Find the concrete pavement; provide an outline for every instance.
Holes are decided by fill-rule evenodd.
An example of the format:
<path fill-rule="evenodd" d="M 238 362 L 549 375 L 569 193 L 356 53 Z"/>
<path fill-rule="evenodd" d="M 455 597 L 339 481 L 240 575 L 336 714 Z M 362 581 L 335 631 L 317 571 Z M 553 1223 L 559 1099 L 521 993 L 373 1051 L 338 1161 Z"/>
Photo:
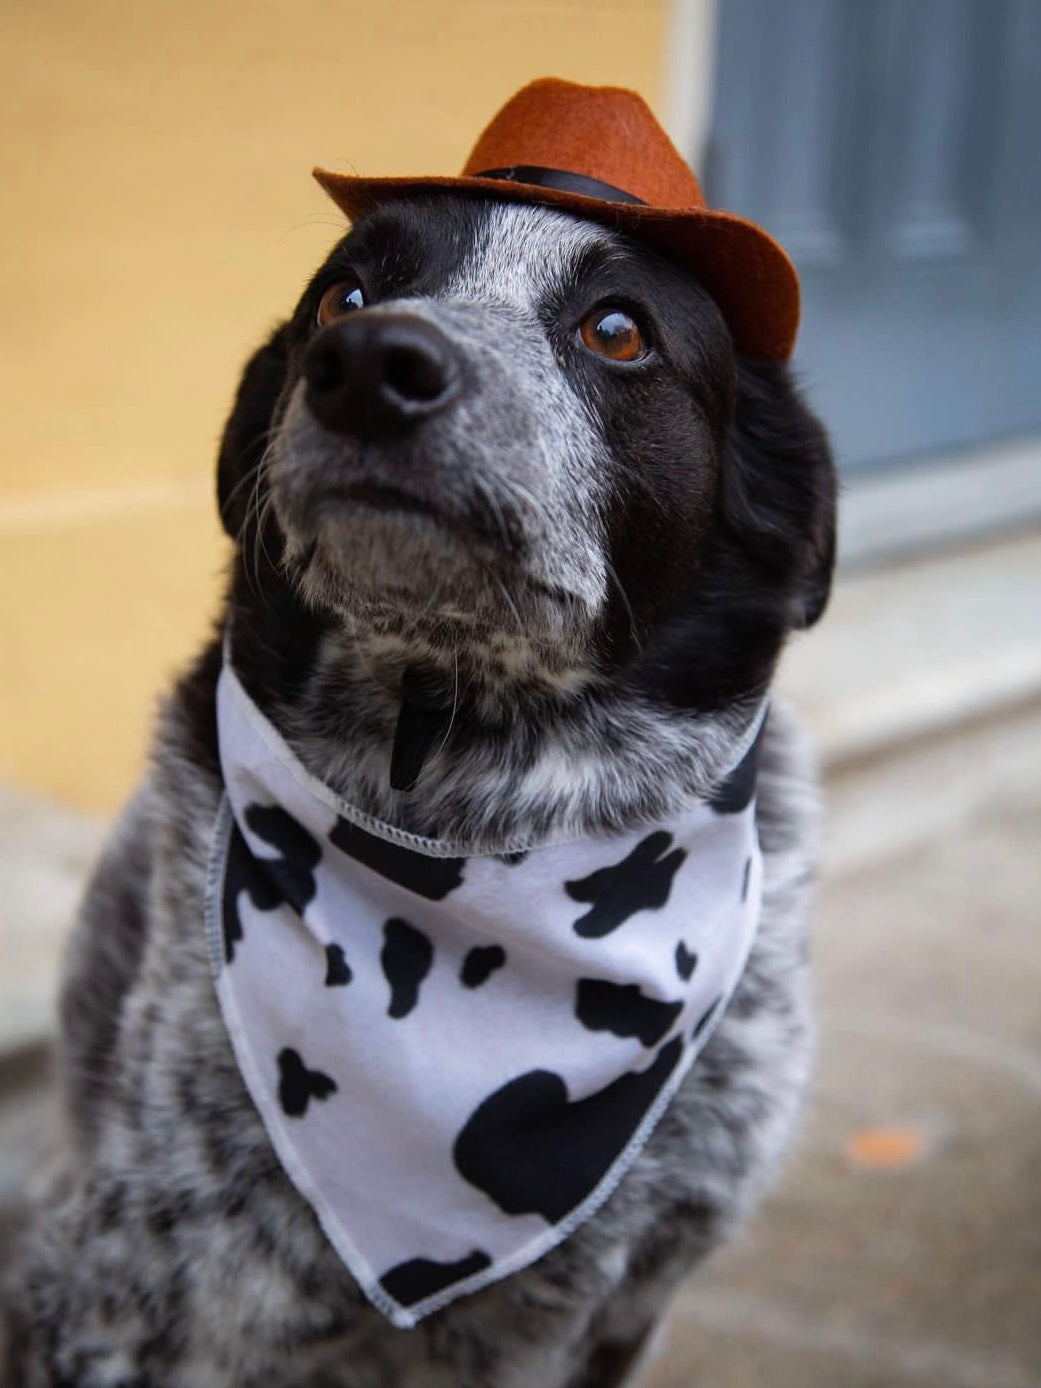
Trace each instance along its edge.
<path fill-rule="evenodd" d="M 649 1379 L 654 1388 L 911 1388 L 1037 1388 L 1041 1381 L 1041 947 L 1041 809 L 982 817 L 930 845 L 824 883 L 817 908 L 816 967 L 820 1013 L 819 1074 L 806 1128 L 781 1183 L 735 1244 L 691 1278 L 676 1302 L 665 1355 Z"/>

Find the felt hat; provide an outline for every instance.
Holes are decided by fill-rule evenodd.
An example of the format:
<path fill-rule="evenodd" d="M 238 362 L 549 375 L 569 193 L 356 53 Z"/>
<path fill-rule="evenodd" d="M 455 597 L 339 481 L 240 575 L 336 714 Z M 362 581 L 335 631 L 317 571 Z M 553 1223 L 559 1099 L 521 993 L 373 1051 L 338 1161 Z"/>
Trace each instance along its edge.
<path fill-rule="evenodd" d="M 717 302 L 739 352 L 762 359 L 786 359 L 792 351 L 799 319 L 799 285 L 796 270 L 784 250 L 760 227 L 731 213 L 707 207 L 698 182 L 640 95 L 623 88 L 586 86 L 547 77 L 528 84 L 508 101 L 480 136 L 459 177 L 430 176 L 369 178 L 314 169 L 314 177 L 352 221 L 389 200 L 440 190 L 454 190 L 555 207 L 631 233 L 655 245 L 692 272 Z"/>

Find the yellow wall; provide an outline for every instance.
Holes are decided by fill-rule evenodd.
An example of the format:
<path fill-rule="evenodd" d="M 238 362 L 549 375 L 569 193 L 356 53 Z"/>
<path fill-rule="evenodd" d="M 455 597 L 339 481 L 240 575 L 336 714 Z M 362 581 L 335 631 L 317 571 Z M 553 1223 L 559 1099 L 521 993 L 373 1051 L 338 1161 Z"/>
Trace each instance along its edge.
<path fill-rule="evenodd" d="M 450 172 L 458 168 L 479 128 L 510 91 L 541 73 L 635 86 L 660 110 L 666 0 L 73 0 L 8 0 L 0 40 L 0 421 L 0 774 L 80 806 L 110 810 L 139 772 L 156 693 L 206 631 L 225 558 L 211 497 L 215 445 L 241 361 L 285 309 L 340 228 L 339 214 L 307 177 L 313 162 L 370 173 Z"/>

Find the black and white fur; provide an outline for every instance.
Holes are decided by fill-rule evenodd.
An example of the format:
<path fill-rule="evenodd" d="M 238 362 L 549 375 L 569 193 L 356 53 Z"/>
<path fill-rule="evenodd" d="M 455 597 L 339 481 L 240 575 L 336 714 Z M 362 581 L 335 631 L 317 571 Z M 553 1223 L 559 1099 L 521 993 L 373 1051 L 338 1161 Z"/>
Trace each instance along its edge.
<path fill-rule="evenodd" d="M 361 809 L 421 834 L 475 841 L 597 831 L 654 819 L 712 786 L 765 696 L 785 634 L 821 614 L 832 571 L 834 479 L 825 438 L 781 366 L 737 357 L 719 311 L 692 275 L 618 233 L 556 211 L 447 194 L 392 204 L 368 216 L 334 250 L 292 315 L 248 364 L 223 440 L 219 468 L 220 509 L 235 546 L 225 621 L 235 664 L 251 695 L 316 775 Z M 62 1002 L 68 1140 L 61 1168 L 32 1210 L 6 1279 L 6 1385 L 22 1388 L 587 1388 L 617 1382 L 680 1277 L 729 1232 L 774 1171 L 800 1105 L 810 1061 L 805 906 L 812 866 L 814 798 L 806 755 L 787 717 L 771 710 L 761 755 L 757 816 L 765 860 L 765 903 L 756 945 L 728 1013 L 623 1184 L 596 1216 L 537 1264 L 401 1332 L 366 1303 L 276 1160 L 237 1071 L 216 1003 L 201 923 L 206 858 L 221 788 L 213 714 L 221 642 L 217 636 L 165 702 L 148 778 L 127 809 L 93 881 L 69 953 Z M 360 361 L 390 323 L 436 340 L 449 363 L 450 401 L 414 420 L 367 418 L 353 433 L 320 425 L 303 368 L 344 332 Z M 391 748 L 408 680 L 420 680 L 446 711 L 410 791 L 390 786 Z M 583 347 L 577 327 L 596 305 L 620 305 L 641 324 L 650 352 L 632 365 L 606 361 Z M 325 287 L 348 277 L 361 283 L 367 308 L 319 331 L 315 311 Z"/>

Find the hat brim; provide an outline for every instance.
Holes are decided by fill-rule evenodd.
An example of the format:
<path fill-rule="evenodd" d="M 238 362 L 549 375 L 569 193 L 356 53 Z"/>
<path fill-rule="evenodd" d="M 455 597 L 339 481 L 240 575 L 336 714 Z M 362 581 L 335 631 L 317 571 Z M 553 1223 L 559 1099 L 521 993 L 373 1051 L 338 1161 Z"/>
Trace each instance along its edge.
<path fill-rule="evenodd" d="M 435 177 L 366 178 L 314 168 L 315 179 L 352 222 L 388 201 L 434 192 L 453 191 L 558 208 L 646 239 L 692 272 L 717 303 L 739 352 L 762 360 L 786 360 L 792 353 L 799 323 L 799 280 L 794 266 L 783 248 L 759 226 L 732 213 L 707 208 L 667 209 L 610 201 L 544 186 L 475 176 Z"/>

